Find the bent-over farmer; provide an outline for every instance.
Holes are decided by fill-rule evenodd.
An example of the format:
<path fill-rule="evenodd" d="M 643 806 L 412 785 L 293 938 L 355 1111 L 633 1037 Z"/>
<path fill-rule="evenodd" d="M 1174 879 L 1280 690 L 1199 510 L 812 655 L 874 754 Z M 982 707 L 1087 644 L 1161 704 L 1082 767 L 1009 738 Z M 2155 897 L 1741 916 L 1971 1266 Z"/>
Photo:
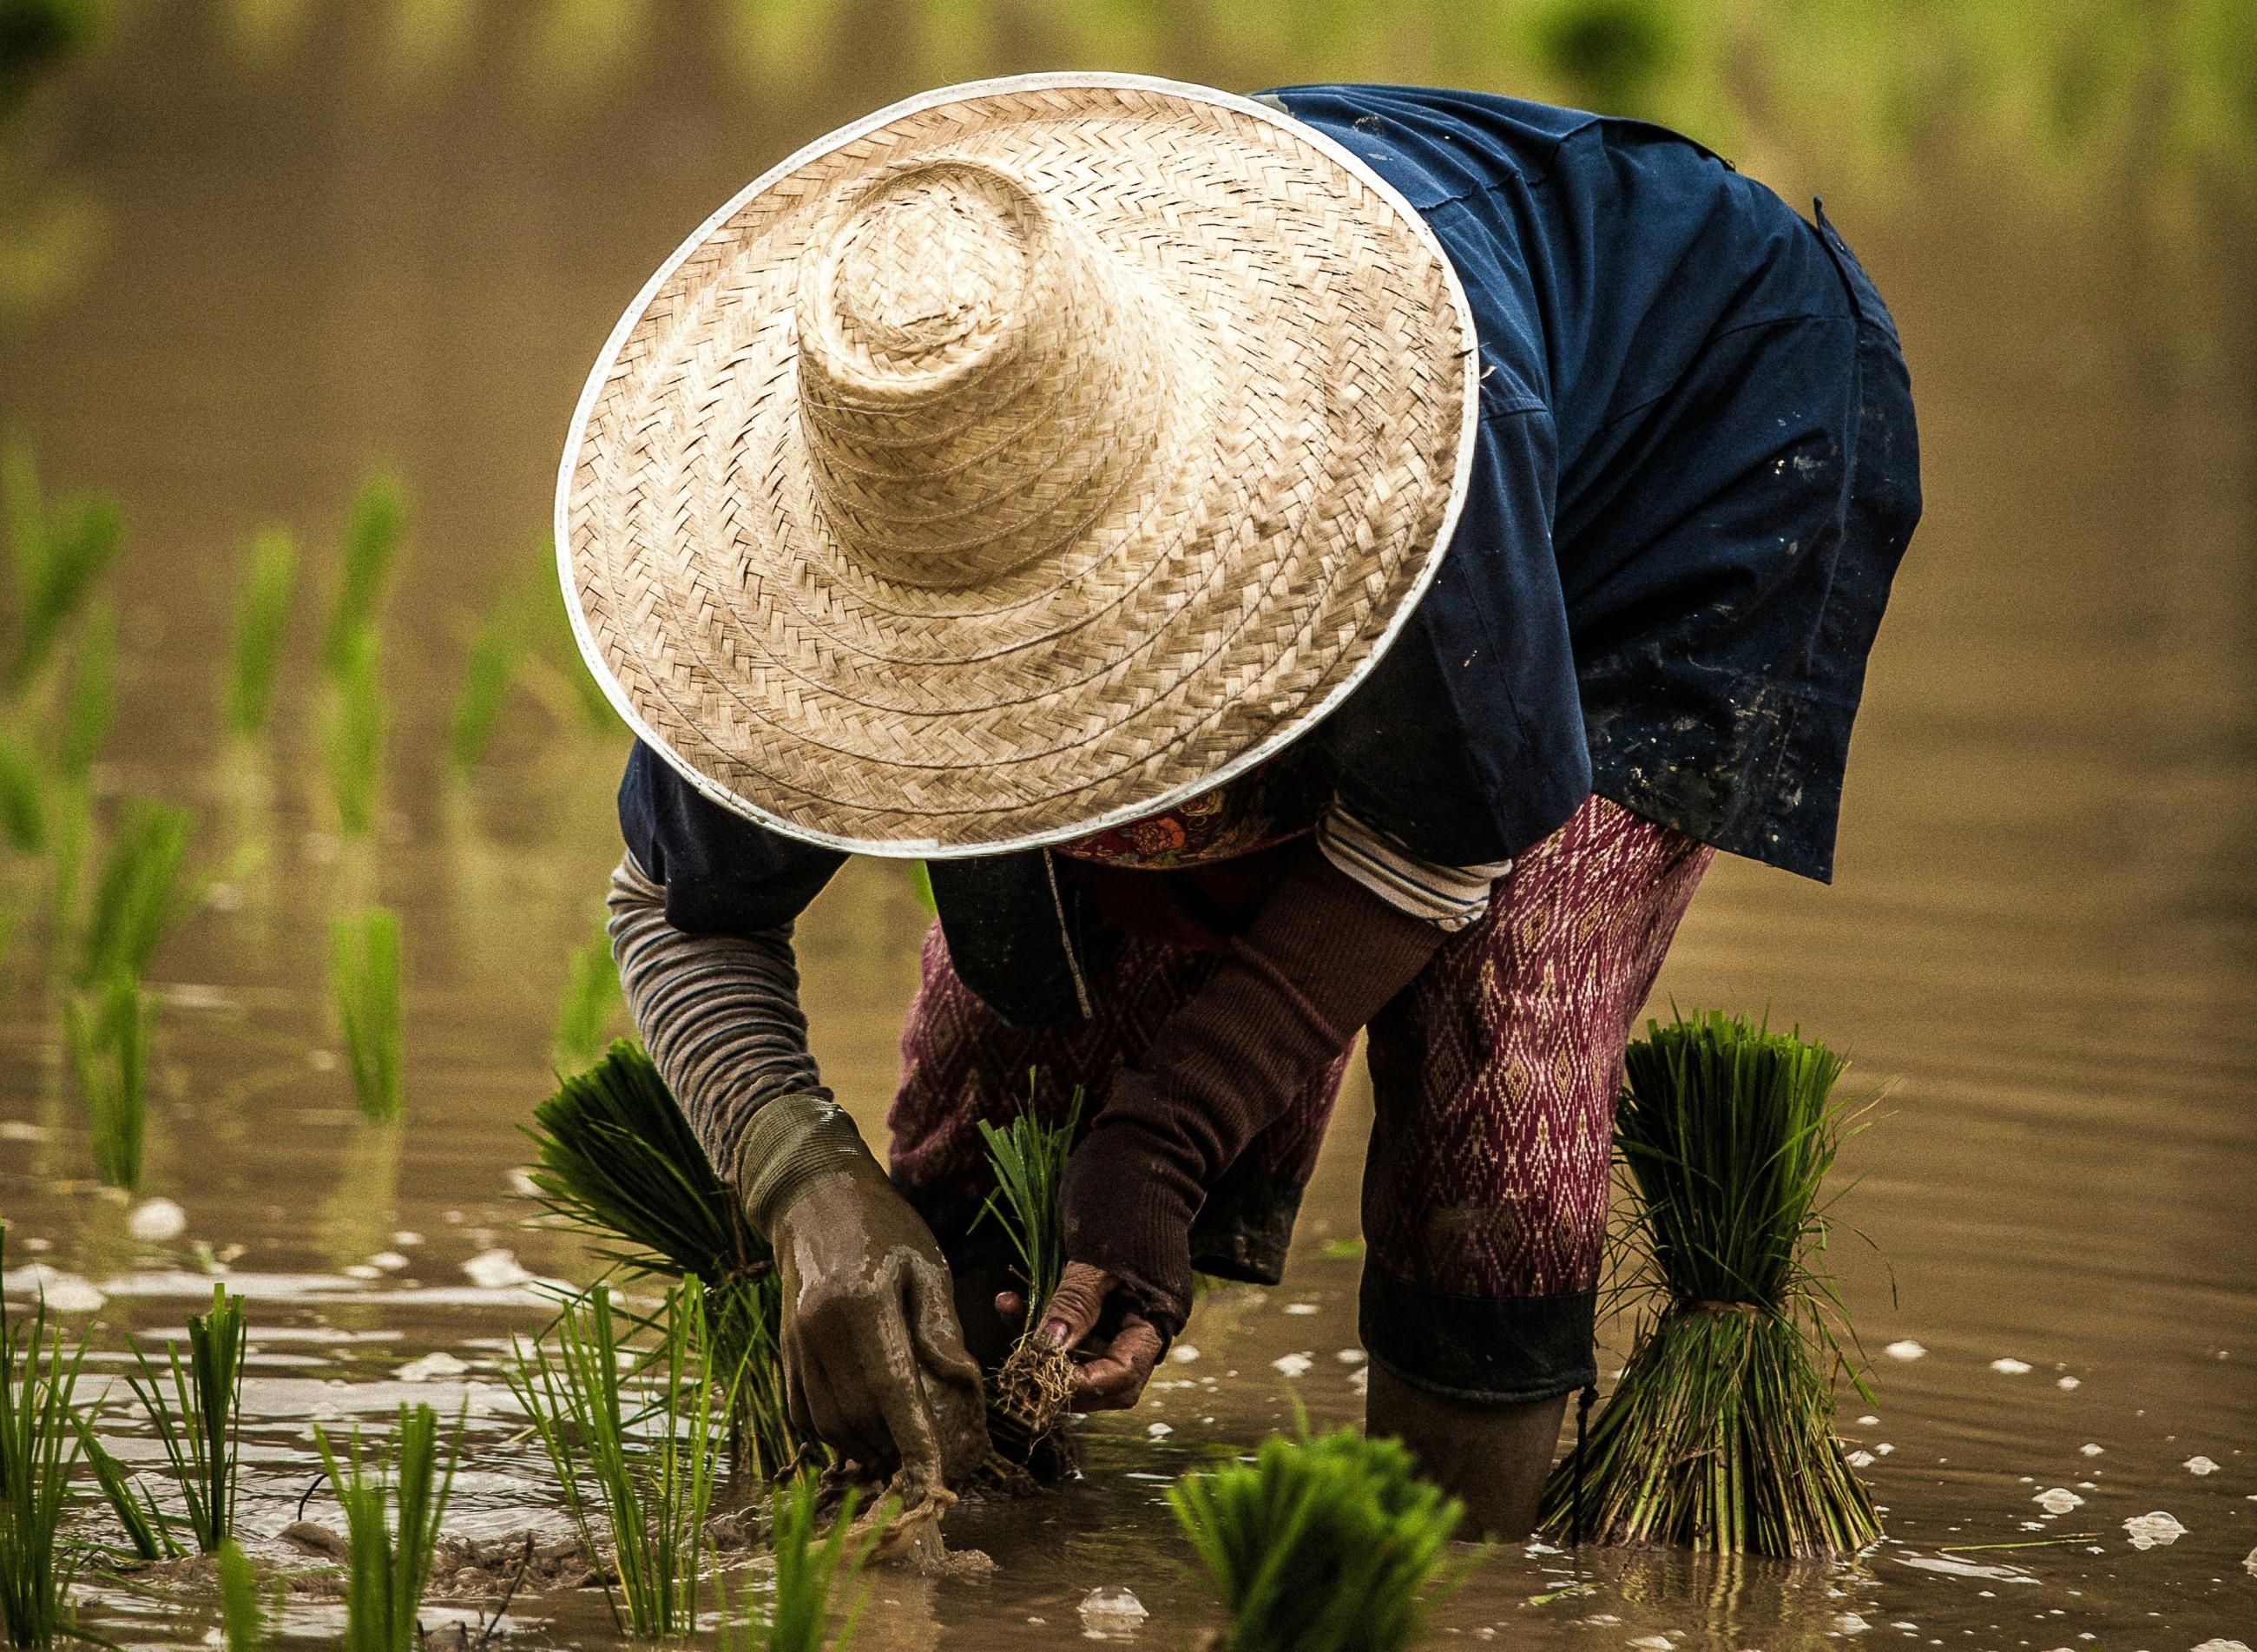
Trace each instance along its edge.
<path fill-rule="evenodd" d="M 805 1424 L 867 1461 L 952 1477 L 983 1452 L 977 1358 L 999 1358 L 1016 1303 L 991 1229 L 972 1223 L 988 1184 L 978 1121 L 1088 1097 L 1065 1188 L 1069 1276 L 1043 1329 L 1079 1351 L 1078 1407 L 1129 1407 L 1192 1308 L 1193 1273 L 1274 1283 L 1353 1040 L 1365 1030 L 1377 1113 L 1362 1187 L 1369 1428 L 1402 1436 L 1490 1529 L 1525 1533 L 1570 1393 L 1588 1384 L 1614 1106 L 1627 1035 L 1702 872 L 1717 849 L 1824 879 L 1866 656 L 1919 507 L 1913 408 L 1892 319 L 1844 242 L 1695 144 L 1657 128 L 1494 96 L 1380 86 L 1305 86 L 1253 98 L 1132 77 L 1056 74 L 955 87 L 892 108 L 803 149 L 726 205 L 666 263 L 619 325 L 582 398 L 560 481 L 559 557 L 584 649 L 639 738 L 622 785 L 612 934 L 636 1024 L 712 1157 L 781 1258 L 791 1404 Z M 937 904 L 881 1163 L 809 1059 L 792 923 L 851 853 L 924 858 Z"/>

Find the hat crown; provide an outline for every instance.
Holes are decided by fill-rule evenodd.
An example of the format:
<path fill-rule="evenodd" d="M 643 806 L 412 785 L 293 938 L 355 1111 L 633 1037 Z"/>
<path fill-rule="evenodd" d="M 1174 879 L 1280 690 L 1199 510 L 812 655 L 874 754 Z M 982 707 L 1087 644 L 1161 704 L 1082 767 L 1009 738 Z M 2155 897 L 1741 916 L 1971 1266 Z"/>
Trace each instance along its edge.
<path fill-rule="evenodd" d="M 890 168 L 848 200 L 803 266 L 796 308 L 800 411 L 818 507 L 828 520 L 836 556 L 881 578 L 924 589 L 955 589 L 995 580 L 1069 544 L 1122 494 L 1152 450 L 1160 419 L 1160 320 L 1128 270 L 1008 171 L 987 162 L 943 156 Z"/>

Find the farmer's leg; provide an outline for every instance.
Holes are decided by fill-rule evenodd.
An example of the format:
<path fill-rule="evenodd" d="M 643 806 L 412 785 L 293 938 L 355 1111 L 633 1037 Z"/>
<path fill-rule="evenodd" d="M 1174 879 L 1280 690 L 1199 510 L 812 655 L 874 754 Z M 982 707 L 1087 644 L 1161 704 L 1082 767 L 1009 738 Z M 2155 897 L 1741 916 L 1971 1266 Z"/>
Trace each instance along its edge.
<path fill-rule="evenodd" d="M 1373 1362 L 1367 1426 L 1402 1436 L 1485 1529 L 1515 1538 L 1531 1530 L 1567 1396 L 1594 1380 L 1593 1307 L 1606 1224 L 1613 1115 L 1628 1035 L 1713 850 L 1594 797 L 1560 832 L 1522 855 L 1480 923 L 1454 938 L 1370 1028 L 1369 1053 L 1376 1115 L 1362 1198 L 1368 1252 L 1362 1289 L 1362 1334 Z"/>

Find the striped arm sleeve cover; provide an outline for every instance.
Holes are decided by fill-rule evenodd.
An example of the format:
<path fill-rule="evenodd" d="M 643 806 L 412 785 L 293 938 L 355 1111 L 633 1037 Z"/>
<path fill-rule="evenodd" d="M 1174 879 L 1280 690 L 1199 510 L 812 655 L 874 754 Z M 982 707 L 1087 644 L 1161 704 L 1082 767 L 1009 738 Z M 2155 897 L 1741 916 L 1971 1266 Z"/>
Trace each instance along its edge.
<path fill-rule="evenodd" d="M 612 947 L 633 1022 L 718 1174 L 732 1181 L 742 1137 L 756 1110 L 769 1099 L 788 1094 L 828 1096 L 810 1050 L 789 925 L 748 938 L 688 934 L 673 927 L 665 918 L 663 890 L 628 855 L 613 870 L 607 901 Z"/>
<path fill-rule="evenodd" d="M 1511 861 L 1463 867 L 1444 867 L 1416 857 L 1397 841 L 1336 805 L 1318 826 L 1319 848 L 1334 867 L 1400 911 L 1432 923 L 1447 933 L 1461 931 L 1478 921 L 1487 911 L 1493 885 L 1511 871 Z"/>

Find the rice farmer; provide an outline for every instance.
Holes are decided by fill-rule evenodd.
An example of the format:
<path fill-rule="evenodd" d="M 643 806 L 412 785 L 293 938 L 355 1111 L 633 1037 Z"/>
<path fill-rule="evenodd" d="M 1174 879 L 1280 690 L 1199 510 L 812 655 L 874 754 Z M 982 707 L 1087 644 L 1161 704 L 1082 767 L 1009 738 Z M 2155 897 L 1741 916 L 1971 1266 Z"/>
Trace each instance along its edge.
<path fill-rule="evenodd" d="M 1893 323 L 1847 246 L 1695 143 L 1653 127 L 1494 96 L 1379 86 L 1305 86 L 1254 98 L 1131 77 L 1059 75 L 955 87 L 894 107 L 801 151 L 720 210 L 663 266 L 619 325 L 581 400 L 559 486 L 560 563 L 586 656 L 640 736 L 623 783 L 612 933 L 635 1021 L 711 1155 L 780 1257 L 790 1401 L 806 1424 L 860 1459 L 937 1483 L 980 1457 L 979 1359 L 999 1357 L 1021 1305 L 977 1209 L 988 1186 L 976 1123 L 1087 1097 L 1065 1188 L 1069 1273 L 1040 1330 L 1078 1351 L 1077 1408 L 1129 1407 L 1191 1311 L 1193 1273 L 1274 1283 L 1353 1039 L 1366 1029 L 1376 1115 L 1362 1190 L 1369 1427 L 1401 1436 L 1490 1530 L 1525 1533 L 1570 1394 L 1589 1383 L 1613 1110 L 1627 1035 L 1696 884 L 1718 849 L 1824 880 L 1864 663 L 1919 507 L 1912 408 Z M 809 1058 L 792 923 L 851 853 L 924 858 L 936 904 L 881 1165 Z"/>

